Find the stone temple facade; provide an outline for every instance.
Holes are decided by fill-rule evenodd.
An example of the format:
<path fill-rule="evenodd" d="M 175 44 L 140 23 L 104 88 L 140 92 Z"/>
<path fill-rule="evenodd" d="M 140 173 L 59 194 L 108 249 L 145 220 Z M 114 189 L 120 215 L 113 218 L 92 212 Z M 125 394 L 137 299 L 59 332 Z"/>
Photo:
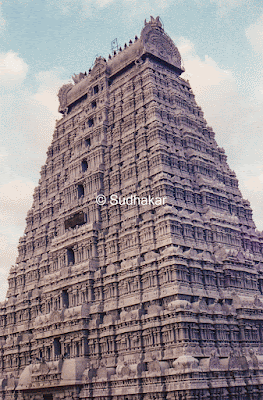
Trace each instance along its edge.
<path fill-rule="evenodd" d="M 238 400 L 263 399 L 263 237 L 255 228 L 249 203 L 242 198 L 235 173 L 228 166 L 224 150 L 218 147 L 213 130 L 208 127 L 188 82 L 179 77 L 183 71 L 179 51 L 164 31 L 160 19 L 151 18 L 143 28 L 140 36 L 108 59 L 98 58 L 89 73 L 74 75 L 74 84 L 64 85 L 59 92 L 61 119 L 57 123 L 38 186 L 35 190 L 33 204 L 27 215 L 25 232 L 19 243 L 17 264 L 10 270 L 7 298 L 1 305 L 0 400 L 63 400 L 80 399 L 109 400 L 168 400 L 227 399 Z M 110 195 L 166 198 L 165 204 L 129 202 L 110 202 Z M 106 205 L 96 204 L 98 194 L 106 195 Z"/>

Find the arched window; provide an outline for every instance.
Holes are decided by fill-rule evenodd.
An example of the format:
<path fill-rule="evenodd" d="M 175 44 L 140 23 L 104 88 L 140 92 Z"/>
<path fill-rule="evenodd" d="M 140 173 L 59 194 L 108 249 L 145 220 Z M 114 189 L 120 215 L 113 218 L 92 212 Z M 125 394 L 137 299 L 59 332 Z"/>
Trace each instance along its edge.
<path fill-rule="evenodd" d="M 61 345 L 60 340 L 59 338 L 55 338 L 53 343 L 54 345 L 54 354 L 55 356 L 59 356 L 61 353 Z"/>
<path fill-rule="evenodd" d="M 87 160 L 85 159 L 83 160 L 82 161 L 82 165 L 81 163 L 82 167 L 82 172 L 83 172 L 87 171 L 88 165 Z"/>
<path fill-rule="evenodd" d="M 78 194 L 78 198 L 80 198 L 84 196 L 84 186 L 80 184 L 80 186 L 79 184 L 77 188 Z"/>
<path fill-rule="evenodd" d="M 76 343 L 76 357 L 79 357 L 79 343 Z"/>
<path fill-rule="evenodd" d="M 69 306 L 69 299 L 68 292 L 67 290 L 63 290 L 62 293 L 62 307 L 64 308 L 68 308 Z"/>
<path fill-rule="evenodd" d="M 72 248 L 68 248 L 67 251 L 67 253 L 68 265 L 73 264 L 75 264 L 75 257 L 74 252 Z"/>
<path fill-rule="evenodd" d="M 65 358 L 70 358 L 71 352 L 70 346 L 68 343 L 66 346 L 66 351 L 64 355 Z"/>

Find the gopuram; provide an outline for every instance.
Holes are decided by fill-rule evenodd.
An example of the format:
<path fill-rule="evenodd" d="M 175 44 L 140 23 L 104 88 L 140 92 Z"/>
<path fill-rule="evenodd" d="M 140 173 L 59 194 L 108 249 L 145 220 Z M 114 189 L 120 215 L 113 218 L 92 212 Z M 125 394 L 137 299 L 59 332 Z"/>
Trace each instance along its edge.
<path fill-rule="evenodd" d="M 249 202 L 242 198 L 235 173 L 229 168 L 224 150 L 217 145 L 214 132 L 207 124 L 188 82 L 180 77 L 183 70 L 178 50 L 163 28 L 159 18 L 152 18 L 144 26 L 139 37 L 119 49 L 107 60 L 99 56 L 90 72 L 74 75 L 72 84 L 65 85 L 59 90 L 60 111 L 63 115 L 56 125 L 54 134 L 26 222 L 25 232 L 19 242 L 17 264 L 10 269 L 7 299 L 1 305 L 0 400 L 202 400 L 261 400 L 263 396 L 263 236 L 256 230 Z"/>

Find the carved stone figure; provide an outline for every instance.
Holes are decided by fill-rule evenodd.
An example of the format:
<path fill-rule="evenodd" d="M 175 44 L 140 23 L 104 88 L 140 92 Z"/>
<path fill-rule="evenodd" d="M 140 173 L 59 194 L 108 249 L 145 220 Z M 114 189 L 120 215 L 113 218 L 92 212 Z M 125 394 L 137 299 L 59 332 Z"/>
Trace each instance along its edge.
<path fill-rule="evenodd" d="M 220 360 L 214 349 L 211 353 L 211 356 L 209 362 L 209 368 L 212 372 L 214 370 L 218 370 L 222 369 L 222 364 L 221 366 Z"/>
<path fill-rule="evenodd" d="M 58 93 L 59 103 L 59 109 L 58 111 L 62 113 L 65 113 L 67 102 L 67 94 L 71 89 L 73 86 L 73 84 L 69 83 L 70 84 L 63 85 L 60 89 Z"/>
<path fill-rule="evenodd" d="M 260 367 L 259 366 L 258 358 L 255 354 L 253 349 L 249 349 L 249 354 L 252 364 L 251 362 L 251 367 L 256 370 Z"/>
<path fill-rule="evenodd" d="M 87 74 L 85 73 L 81 73 L 80 71 L 80 73 L 76 75 L 75 73 L 72 77 L 72 78 L 75 84 L 79 83 L 81 80 L 85 78 Z"/>

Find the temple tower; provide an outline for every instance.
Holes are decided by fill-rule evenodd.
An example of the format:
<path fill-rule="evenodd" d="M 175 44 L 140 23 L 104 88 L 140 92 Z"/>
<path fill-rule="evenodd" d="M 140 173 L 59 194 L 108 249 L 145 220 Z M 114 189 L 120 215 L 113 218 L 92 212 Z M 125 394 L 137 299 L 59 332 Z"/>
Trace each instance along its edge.
<path fill-rule="evenodd" d="M 191 399 L 228 400 L 263 399 L 263 285 L 263 237 L 255 228 L 249 203 L 242 198 L 235 173 L 229 168 L 224 150 L 218 147 L 213 130 L 207 124 L 188 82 L 180 77 L 184 70 L 178 50 L 163 28 L 159 18 L 145 22 L 140 36 L 106 60 L 99 56 L 89 73 L 74 75 L 72 84 L 64 85 L 59 92 L 61 119 L 57 122 L 54 134 L 34 197 L 33 204 L 27 215 L 25 232 L 19 243 L 19 254 L 16 265 L 10 270 L 7 298 L 0 308 L 1 371 L 0 392 L 3 400 L 68 400 L 75 399 L 116 400 Z"/>

